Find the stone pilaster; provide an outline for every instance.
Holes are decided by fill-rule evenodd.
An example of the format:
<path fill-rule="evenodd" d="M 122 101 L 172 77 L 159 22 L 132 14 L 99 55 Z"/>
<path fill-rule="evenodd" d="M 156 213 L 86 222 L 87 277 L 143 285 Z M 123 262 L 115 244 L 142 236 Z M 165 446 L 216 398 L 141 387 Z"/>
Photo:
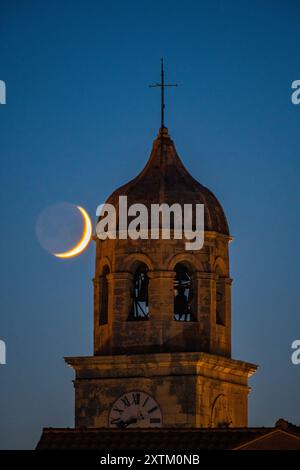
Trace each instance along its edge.
<path fill-rule="evenodd" d="M 215 320 L 216 298 L 216 280 L 217 276 L 213 273 L 201 272 L 195 272 L 193 276 L 193 281 L 195 286 L 196 296 L 197 320 L 200 324 L 201 330 L 206 333 L 207 339 L 211 348 L 212 343 L 213 325 Z"/>
<path fill-rule="evenodd" d="M 131 304 L 131 299 L 130 292 L 132 285 L 132 274 L 128 272 L 115 272 L 117 273 L 112 273 L 107 276 L 109 287 L 109 313 L 110 321 L 114 322 L 127 321 Z"/>
<path fill-rule="evenodd" d="M 149 297 L 149 315 L 150 321 L 173 321 L 174 313 L 174 285 L 175 271 L 148 271 L 149 283 L 148 293 Z"/>

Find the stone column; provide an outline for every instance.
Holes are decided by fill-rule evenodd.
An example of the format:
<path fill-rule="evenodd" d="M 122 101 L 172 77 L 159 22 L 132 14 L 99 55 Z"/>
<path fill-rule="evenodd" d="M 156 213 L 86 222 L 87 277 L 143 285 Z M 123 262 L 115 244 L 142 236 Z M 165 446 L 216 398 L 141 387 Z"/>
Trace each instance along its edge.
<path fill-rule="evenodd" d="M 93 285 L 93 294 L 94 314 L 94 333 L 96 327 L 99 323 L 100 302 L 99 297 L 99 277 L 97 276 L 92 279 Z"/>
<path fill-rule="evenodd" d="M 231 355 L 231 291 L 232 279 L 230 278 L 226 278 L 225 281 L 225 306 L 226 316 L 225 314 L 226 322 L 226 352 L 230 357 Z"/>
<path fill-rule="evenodd" d="M 152 342 L 154 342 L 154 336 L 156 337 L 155 341 L 159 350 L 164 351 L 166 344 L 168 344 L 172 326 L 174 322 L 174 283 L 175 271 L 153 271 L 148 272 L 149 282 L 149 288 L 148 292 L 149 296 L 149 324 L 152 334 Z"/>
<path fill-rule="evenodd" d="M 214 332 L 216 305 L 216 274 L 196 271 L 193 275 L 193 280 L 196 298 L 195 305 L 196 312 L 195 313 L 196 319 L 200 324 L 200 329 L 204 336 L 206 337 L 209 351 L 211 349 Z"/>
<path fill-rule="evenodd" d="M 94 353 L 98 352 L 99 346 L 99 315 L 100 311 L 99 298 L 99 278 L 97 275 L 93 280 L 93 292 L 94 314 L 94 327 L 93 331 L 94 343 Z"/>
<path fill-rule="evenodd" d="M 132 287 L 132 274 L 128 272 L 117 272 L 108 274 L 107 277 L 109 287 L 108 304 L 109 319 L 109 323 L 112 323 L 120 321 L 127 321 L 128 316 L 131 303 L 130 291 Z"/>
<path fill-rule="evenodd" d="M 174 311 L 174 285 L 175 271 L 148 271 L 149 283 L 148 293 L 149 297 L 149 317 L 150 321 L 168 321 L 173 320 Z"/>

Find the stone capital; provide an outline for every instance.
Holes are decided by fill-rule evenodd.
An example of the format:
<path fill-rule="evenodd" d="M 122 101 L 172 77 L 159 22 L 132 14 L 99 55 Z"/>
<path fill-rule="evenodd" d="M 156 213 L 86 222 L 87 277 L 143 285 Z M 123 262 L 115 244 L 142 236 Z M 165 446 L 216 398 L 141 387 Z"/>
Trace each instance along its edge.
<path fill-rule="evenodd" d="M 233 281 L 233 279 L 228 277 L 219 277 L 217 280 L 218 282 L 223 283 L 227 285 L 231 286 L 231 285 Z"/>
<path fill-rule="evenodd" d="M 116 273 L 111 273 L 107 275 L 107 278 L 108 282 L 117 281 L 115 280 L 121 281 L 132 280 L 133 275 L 131 274 L 133 273 L 125 272 L 114 272 Z"/>
<path fill-rule="evenodd" d="M 147 274 L 149 279 L 168 279 L 172 280 L 175 278 L 176 274 L 174 271 L 170 271 L 158 270 L 156 271 L 148 271 L 148 273 Z"/>
<path fill-rule="evenodd" d="M 218 276 L 217 274 L 209 272 L 203 272 L 197 271 L 192 274 L 192 278 L 195 280 L 217 280 Z"/>

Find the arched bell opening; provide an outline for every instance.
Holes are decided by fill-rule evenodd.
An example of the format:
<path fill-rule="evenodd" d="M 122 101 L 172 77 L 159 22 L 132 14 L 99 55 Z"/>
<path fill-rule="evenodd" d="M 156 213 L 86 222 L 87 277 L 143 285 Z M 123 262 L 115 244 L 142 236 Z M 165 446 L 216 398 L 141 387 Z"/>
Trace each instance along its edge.
<path fill-rule="evenodd" d="M 190 269 L 183 263 L 177 263 L 174 269 L 175 270 L 174 289 L 174 320 L 179 321 L 190 322 L 195 321 L 194 294 L 194 289 L 192 277 Z"/>
<path fill-rule="evenodd" d="M 100 300 L 99 311 L 99 325 L 103 325 L 108 323 L 108 282 L 107 277 L 110 272 L 109 268 L 108 266 L 104 266 L 99 280 L 100 288 L 100 297 L 99 302 Z"/>
<path fill-rule="evenodd" d="M 128 317 L 128 321 L 143 321 L 148 320 L 149 316 L 148 293 L 148 287 L 149 283 L 148 274 L 148 267 L 143 263 L 139 263 L 136 268 L 133 277 L 132 285 L 130 291 L 131 300 L 131 304 L 130 311 Z"/>

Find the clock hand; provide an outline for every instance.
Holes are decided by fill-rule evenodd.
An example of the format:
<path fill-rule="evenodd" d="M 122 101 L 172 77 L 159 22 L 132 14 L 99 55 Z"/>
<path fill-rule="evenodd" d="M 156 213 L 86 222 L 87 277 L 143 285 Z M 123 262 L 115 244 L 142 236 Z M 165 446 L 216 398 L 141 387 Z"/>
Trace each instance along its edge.
<path fill-rule="evenodd" d="M 126 423 L 125 421 L 120 419 L 116 424 L 118 428 L 122 428 L 126 427 Z"/>
<path fill-rule="evenodd" d="M 125 428 L 129 426 L 131 424 L 135 423 L 139 420 L 144 420 L 144 417 L 141 412 L 138 417 L 132 417 L 127 420 L 119 420 L 117 424 L 117 427 L 121 428 Z"/>
<path fill-rule="evenodd" d="M 130 418 L 126 421 L 125 422 L 125 427 L 127 427 L 129 425 L 137 422 L 137 418 L 132 417 Z"/>

